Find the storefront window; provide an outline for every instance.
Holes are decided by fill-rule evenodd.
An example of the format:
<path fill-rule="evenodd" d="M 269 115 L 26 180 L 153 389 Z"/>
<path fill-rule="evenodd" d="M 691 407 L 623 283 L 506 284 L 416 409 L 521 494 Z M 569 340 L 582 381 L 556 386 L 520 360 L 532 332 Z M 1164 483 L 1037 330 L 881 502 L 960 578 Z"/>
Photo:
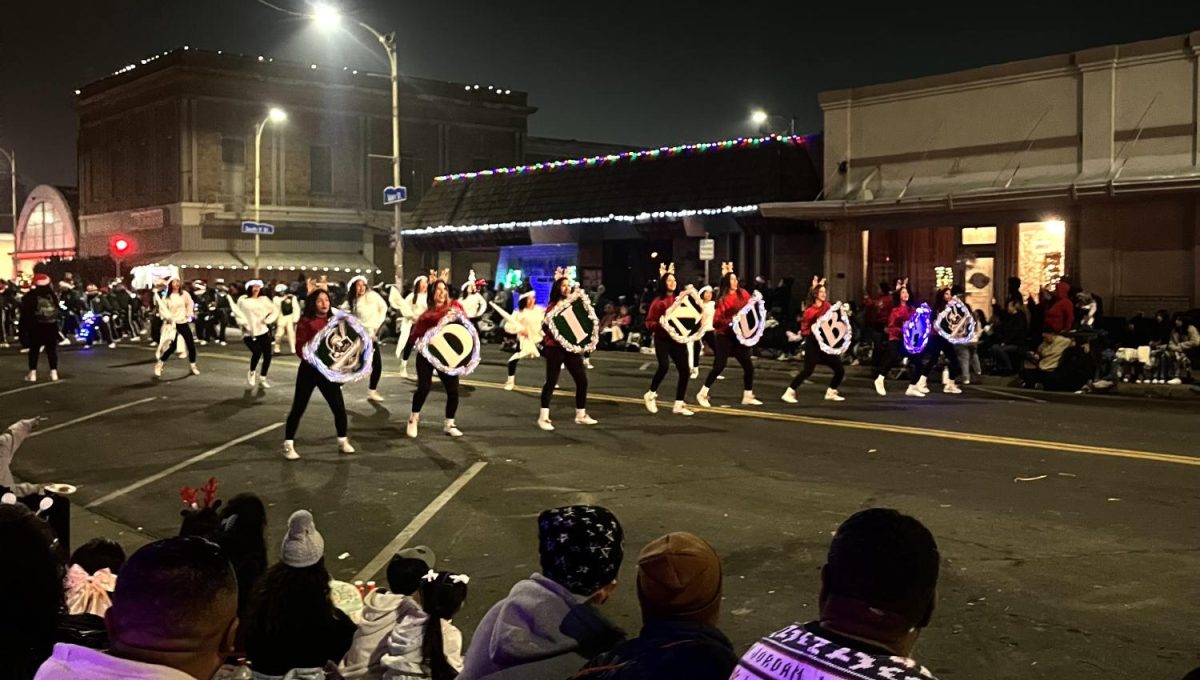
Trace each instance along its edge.
<path fill-rule="evenodd" d="M 997 228 L 994 226 L 986 226 L 982 227 L 966 227 L 961 230 L 961 245 L 992 245 L 996 244 L 997 236 Z"/>
<path fill-rule="evenodd" d="M 1059 219 L 1039 222 L 1023 223 L 1019 224 L 1018 267 L 1022 295 L 1027 298 L 1040 290 L 1057 283 L 1060 278 L 1066 274 L 1065 246 L 1066 224 Z"/>
<path fill-rule="evenodd" d="M 23 252 L 73 249 L 75 245 L 70 229 L 62 217 L 55 212 L 54 205 L 48 201 L 40 201 L 33 208 L 30 213 L 17 249 Z"/>

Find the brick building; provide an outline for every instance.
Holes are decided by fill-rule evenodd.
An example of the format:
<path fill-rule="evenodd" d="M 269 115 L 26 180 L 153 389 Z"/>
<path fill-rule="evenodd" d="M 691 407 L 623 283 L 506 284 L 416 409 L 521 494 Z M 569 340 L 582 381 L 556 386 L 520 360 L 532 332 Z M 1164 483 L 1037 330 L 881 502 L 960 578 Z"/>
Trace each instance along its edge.
<path fill-rule="evenodd" d="M 105 255 L 113 233 L 129 235 L 135 247 L 130 263 L 165 262 L 192 269 L 188 276 L 220 276 L 222 271 L 246 271 L 253 266 L 253 238 L 240 233 L 240 224 L 254 216 L 255 130 L 272 106 L 284 109 L 286 122 L 265 124 L 261 147 L 261 219 L 276 226 L 276 235 L 262 237 L 262 276 L 292 279 L 302 270 L 367 271 L 391 278 L 391 212 L 382 205 L 382 189 L 391 182 L 390 159 L 391 144 L 390 89 L 387 77 L 336 67 L 281 62 L 261 57 L 213 53 L 184 47 L 121 69 L 112 76 L 84 86 L 78 93 L 80 128 L 78 151 L 80 204 L 79 253 L 82 257 Z M 406 212 L 417 204 L 432 178 L 442 173 L 516 163 L 524 158 L 530 108 L 522 91 L 405 77 L 401 83 L 402 176 L 411 193 Z"/>

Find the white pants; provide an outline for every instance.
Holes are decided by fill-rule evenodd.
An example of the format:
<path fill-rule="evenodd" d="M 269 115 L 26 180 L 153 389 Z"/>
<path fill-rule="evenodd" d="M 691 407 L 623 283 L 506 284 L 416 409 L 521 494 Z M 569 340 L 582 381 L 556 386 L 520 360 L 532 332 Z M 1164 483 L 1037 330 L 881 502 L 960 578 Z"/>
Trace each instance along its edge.
<path fill-rule="evenodd" d="M 280 345 L 285 338 L 290 346 L 290 353 L 295 355 L 296 349 L 296 323 L 287 321 L 280 321 L 277 325 L 274 342 Z"/>
<path fill-rule="evenodd" d="M 397 359 L 400 359 L 409 338 L 413 324 L 413 321 L 406 319 L 402 319 L 398 330 L 399 334 L 398 342 L 396 348 L 395 355 Z"/>

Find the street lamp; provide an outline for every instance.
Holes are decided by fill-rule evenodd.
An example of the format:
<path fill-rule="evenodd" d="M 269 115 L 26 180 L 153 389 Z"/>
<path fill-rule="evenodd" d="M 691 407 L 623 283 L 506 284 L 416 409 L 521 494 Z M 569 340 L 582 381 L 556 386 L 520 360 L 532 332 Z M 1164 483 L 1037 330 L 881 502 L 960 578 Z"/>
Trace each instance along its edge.
<path fill-rule="evenodd" d="M 400 121 L 398 87 L 398 64 L 395 33 L 381 33 L 362 21 L 357 21 L 358 25 L 373 35 L 384 48 L 389 62 L 391 86 L 392 148 L 391 160 L 393 171 L 393 186 L 401 186 L 400 129 Z M 403 286 L 403 251 L 401 231 L 402 216 L 400 203 L 395 203 L 393 223 L 395 283 L 399 286 Z M 340 26 L 341 16 L 337 9 L 324 3 L 317 3 L 311 18 L 321 30 L 329 30 Z"/>
<path fill-rule="evenodd" d="M 795 135 L 795 118 L 794 114 L 786 117 L 778 114 L 771 114 L 762 109 L 756 109 L 751 114 L 750 119 L 759 129 L 761 134 L 763 126 L 772 118 L 779 118 L 790 121 L 788 129 L 791 135 Z"/>
<path fill-rule="evenodd" d="M 277 107 L 271 107 L 266 117 L 256 125 L 255 142 L 255 170 L 254 193 L 254 220 L 256 224 L 261 222 L 260 216 L 261 200 L 261 140 L 264 128 L 268 122 L 280 124 L 286 121 L 287 115 L 285 111 Z M 254 277 L 259 278 L 260 262 L 260 235 L 256 229 L 254 237 Z"/>
<path fill-rule="evenodd" d="M 15 149 L 7 150 L 0 148 L 0 153 L 8 160 L 10 167 L 10 177 L 12 228 L 15 239 L 17 222 L 17 167 L 15 157 Z M 16 272 L 17 268 L 16 244 L 14 242 L 13 271 Z"/>

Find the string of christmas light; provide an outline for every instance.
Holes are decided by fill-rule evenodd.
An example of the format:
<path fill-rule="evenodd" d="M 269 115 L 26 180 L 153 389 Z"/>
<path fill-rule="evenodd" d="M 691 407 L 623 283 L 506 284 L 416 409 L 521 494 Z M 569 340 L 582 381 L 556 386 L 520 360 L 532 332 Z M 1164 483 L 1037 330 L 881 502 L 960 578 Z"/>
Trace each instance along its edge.
<path fill-rule="evenodd" d="M 452 181 L 497 175 L 520 174 L 564 168 L 590 167 L 623 161 L 630 161 L 648 158 L 667 157 L 696 152 L 706 152 L 740 148 L 748 148 L 770 143 L 779 143 L 801 145 L 806 144 L 806 139 L 799 135 L 783 135 L 773 134 L 768 136 L 661 147 L 656 149 L 636 151 L 577 159 L 573 159 L 469 172 L 457 173 L 435 177 L 434 182 Z"/>
<path fill-rule="evenodd" d="M 606 216 L 567 218 L 557 218 L 472 225 L 443 225 L 403 230 L 403 236 L 425 236 L 450 233 L 471 233 L 553 226 L 563 226 L 617 222 L 633 224 L 657 221 L 674 221 L 688 217 L 747 214 L 757 212 L 759 208 L 756 204 L 744 206 L 726 206 L 722 208 L 669 211 L 641 212 L 635 215 L 619 215 L 610 213 Z"/>

